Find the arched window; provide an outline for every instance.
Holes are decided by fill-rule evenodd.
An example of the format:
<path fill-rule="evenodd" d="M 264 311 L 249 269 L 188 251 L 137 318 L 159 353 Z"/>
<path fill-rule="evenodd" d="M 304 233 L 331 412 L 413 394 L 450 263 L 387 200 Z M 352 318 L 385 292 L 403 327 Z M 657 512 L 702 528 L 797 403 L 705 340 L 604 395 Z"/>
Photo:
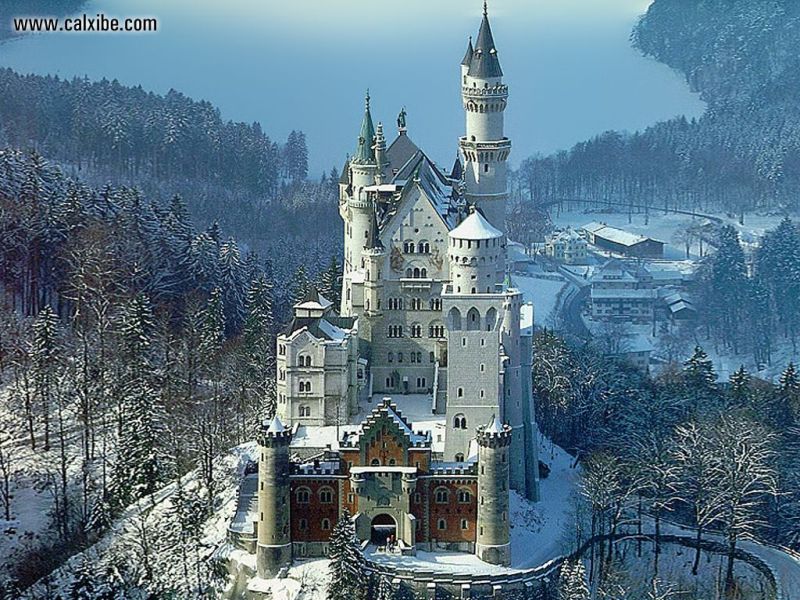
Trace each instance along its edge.
<path fill-rule="evenodd" d="M 422 335 L 422 329 L 420 324 L 416 323 L 411 325 L 411 337 L 414 338 L 420 338 Z"/>
<path fill-rule="evenodd" d="M 406 278 L 412 278 L 413 276 L 413 271 L 411 268 L 407 268 L 406 271 Z"/>
<path fill-rule="evenodd" d="M 387 358 L 389 363 L 392 363 L 394 360 L 394 353 L 392 352 L 388 352 L 388 354 Z"/>
<path fill-rule="evenodd" d="M 473 307 L 468 311 L 467 316 L 467 330 L 480 330 L 480 314 L 477 308 Z"/>
<path fill-rule="evenodd" d="M 447 523 L 446 519 L 439 519 L 437 523 L 437 526 L 438 530 L 446 530 L 447 528 Z"/>
<path fill-rule="evenodd" d="M 420 269 L 417 267 L 416 266 L 413 270 L 413 277 L 416 278 L 420 278 Z"/>
<path fill-rule="evenodd" d="M 415 244 L 413 240 L 408 240 L 403 243 L 403 252 L 406 253 L 413 254 L 415 251 Z"/>
<path fill-rule="evenodd" d="M 441 299 L 439 298 L 431 298 L 429 302 L 429 304 L 430 310 L 435 311 L 440 311 L 441 309 Z"/>
<path fill-rule="evenodd" d="M 371 461 L 371 466 L 380 466 L 380 460 L 377 458 L 373 458 Z"/>
<path fill-rule="evenodd" d="M 459 310 L 455 307 L 450 309 L 448 314 L 449 328 L 452 331 L 456 331 L 461 329 L 461 314 Z"/>
<path fill-rule="evenodd" d="M 486 314 L 486 330 L 491 332 L 494 328 L 497 320 L 497 312 L 495 308 L 490 308 Z"/>
<path fill-rule="evenodd" d="M 429 353 L 429 362 L 431 363 L 435 363 L 436 359 L 435 357 L 435 353 L 432 351 L 430 352 Z"/>
<path fill-rule="evenodd" d="M 421 278 L 427 278 L 427 269 L 423 267 L 421 270 Z"/>
<path fill-rule="evenodd" d="M 304 518 L 299 520 L 298 525 L 299 530 L 304 531 L 308 530 L 308 524 L 307 519 L 304 519 Z"/>
<path fill-rule="evenodd" d="M 299 416 L 302 417 L 311 417 L 311 407 L 309 406 L 300 406 L 299 409 Z"/>
<path fill-rule="evenodd" d="M 449 490 L 443 487 L 439 487 L 434 491 L 435 502 L 438 504 L 447 504 L 449 501 Z"/>
<path fill-rule="evenodd" d="M 399 364 L 400 363 L 402 363 L 404 358 L 402 352 L 398 352 L 397 356 Z"/>
<path fill-rule="evenodd" d="M 321 522 L 321 530 L 325 531 L 329 531 L 331 528 L 331 523 L 329 519 L 327 518 L 323 518 Z"/>
<path fill-rule="evenodd" d="M 454 458 L 455 462 L 464 462 L 464 454 L 462 453 L 457 453 Z"/>
<path fill-rule="evenodd" d="M 380 497 L 377 502 L 377 506 L 382 507 L 389 507 L 390 505 L 390 498 L 388 497 Z"/>
<path fill-rule="evenodd" d="M 471 502 L 471 493 L 468 489 L 462 488 L 457 491 L 457 498 L 459 503 L 466 504 Z"/>
<path fill-rule="evenodd" d="M 309 488 L 302 487 L 297 489 L 295 493 L 296 495 L 296 500 L 298 504 L 308 504 L 310 501 L 311 492 Z"/>
<path fill-rule="evenodd" d="M 462 387 L 458 387 L 460 388 L 457 388 L 457 397 L 462 398 L 464 394 L 464 390 Z"/>
<path fill-rule="evenodd" d="M 328 504 L 333 502 L 333 490 L 329 487 L 324 487 L 319 490 L 319 498 L 321 503 Z"/>
<path fill-rule="evenodd" d="M 467 420 L 464 414 L 458 413 L 460 414 L 455 415 L 453 421 L 453 427 L 456 429 L 460 429 L 467 430 Z M 461 392 L 463 388 L 459 388 L 459 392 Z"/>

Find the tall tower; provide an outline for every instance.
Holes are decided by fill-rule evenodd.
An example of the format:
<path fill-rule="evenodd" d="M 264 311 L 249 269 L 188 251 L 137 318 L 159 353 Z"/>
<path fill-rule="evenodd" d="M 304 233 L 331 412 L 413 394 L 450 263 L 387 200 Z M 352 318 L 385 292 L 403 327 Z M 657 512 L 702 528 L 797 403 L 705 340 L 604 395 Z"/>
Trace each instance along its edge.
<path fill-rule="evenodd" d="M 488 563 L 509 566 L 511 558 L 509 516 L 509 468 L 511 439 L 512 435 L 510 427 L 501 423 L 495 415 L 489 424 L 478 428 L 477 432 L 478 454 L 478 510 L 477 521 L 478 531 L 475 550 L 477 557 Z"/>
<path fill-rule="evenodd" d="M 262 426 L 257 439 L 259 456 L 258 499 L 259 517 L 257 527 L 257 572 L 259 577 L 267 579 L 275 577 L 283 567 L 291 565 L 292 551 L 290 528 L 289 446 L 292 438 L 291 430 L 287 430 L 276 415 L 270 423 Z"/>
<path fill-rule="evenodd" d="M 352 283 L 352 278 L 346 275 L 364 269 L 363 258 L 363 248 L 369 244 L 372 237 L 371 229 L 373 208 L 371 199 L 364 188 L 375 185 L 379 170 L 375 150 L 376 134 L 370 110 L 370 97 L 367 91 L 365 102 L 365 108 L 355 153 L 349 162 L 350 176 L 350 184 L 340 203 L 340 213 L 344 221 L 345 229 L 344 243 L 345 257 L 341 314 L 347 316 L 352 315 L 352 290 L 348 288 Z M 385 140 L 383 145 L 385 150 Z"/>
<path fill-rule="evenodd" d="M 484 1 L 484 13 L 479 33 L 473 49 L 471 40 L 461 66 L 461 84 L 463 105 L 466 115 L 466 135 L 460 138 L 459 143 L 463 161 L 467 201 L 480 207 L 490 223 L 500 230 L 505 231 L 505 207 L 507 196 L 507 159 L 511 149 L 511 142 L 504 134 L 504 114 L 508 97 L 508 88 L 502 81 L 503 74 L 489 23 L 487 5 Z"/>

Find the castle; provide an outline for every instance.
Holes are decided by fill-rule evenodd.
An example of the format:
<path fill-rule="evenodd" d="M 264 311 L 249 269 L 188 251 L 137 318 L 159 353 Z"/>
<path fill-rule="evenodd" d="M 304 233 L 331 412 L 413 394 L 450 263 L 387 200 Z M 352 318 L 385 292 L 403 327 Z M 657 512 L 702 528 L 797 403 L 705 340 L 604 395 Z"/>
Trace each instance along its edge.
<path fill-rule="evenodd" d="M 277 414 L 258 435 L 258 471 L 245 476 L 230 533 L 234 544 L 256 555 L 258 576 L 270 578 L 295 557 L 324 555 L 333 526 L 346 508 L 353 517 L 359 538 L 380 545 L 393 538 L 401 552 L 442 549 L 470 552 L 490 563 L 509 565 L 509 489 L 530 500 L 538 500 L 537 432 L 531 395 L 533 310 L 506 274 L 505 208 L 507 197 L 507 161 L 512 145 L 503 132 L 508 95 L 485 4 L 476 44 L 470 40 L 459 71 L 467 132 L 458 140 L 459 156 L 449 173 L 442 171 L 409 137 L 404 109 L 398 116 L 398 137 L 387 146 L 382 124 L 374 125 L 368 96 L 355 152 L 345 165 L 339 185 L 339 210 L 344 223 L 344 268 L 340 308 L 314 291 L 294 307 L 294 320 L 277 339 Z M 405 408 L 422 398 L 427 407 L 425 419 L 410 420 Z"/>

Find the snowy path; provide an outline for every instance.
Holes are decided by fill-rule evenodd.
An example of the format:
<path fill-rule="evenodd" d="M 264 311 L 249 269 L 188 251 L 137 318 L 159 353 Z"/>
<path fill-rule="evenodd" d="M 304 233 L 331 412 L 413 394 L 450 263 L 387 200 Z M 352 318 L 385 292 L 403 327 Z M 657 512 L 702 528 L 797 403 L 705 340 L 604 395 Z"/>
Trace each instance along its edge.
<path fill-rule="evenodd" d="M 778 585 L 778 600 L 800 600 L 800 555 L 788 549 L 784 549 L 750 541 L 740 541 L 737 547 L 759 558 L 770 567 Z M 662 521 L 662 533 L 684 536 L 688 539 L 693 540 L 696 533 L 696 529 L 669 522 Z M 724 543 L 724 537 L 719 534 L 705 533 L 702 538 Z M 652 531 L 647 533 L 652 535 Z"/>

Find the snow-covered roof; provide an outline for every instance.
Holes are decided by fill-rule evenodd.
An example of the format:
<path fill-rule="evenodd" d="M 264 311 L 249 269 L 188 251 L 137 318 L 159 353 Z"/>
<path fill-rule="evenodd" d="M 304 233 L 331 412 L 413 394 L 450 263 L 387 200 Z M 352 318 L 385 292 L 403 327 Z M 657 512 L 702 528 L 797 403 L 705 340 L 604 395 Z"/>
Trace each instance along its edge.
<path fill-rule="evenodd" d="M 598 223 L 594 222 L 582 227 L 585 231 L 589 232 L 598 237 L 625 246 L 632 246 L 647 241 L 657 241 L 642 235 L 629 232 L 624 230 Z"/>
<path fill-rule="evenodd" d="M 331 341 L 341 341 L 347 336 L 348 332 L 334 325 L 325 319 L 321 319 L 318 324 L 320 331 L 324 333 Z"/>
<path fill-rule="evenodd" d="M 456 239 L 469 240 L 480 240 L 493 239 L 503 237 L 503 233 L 490 224 L 486 218 L 477 210 L 475 210 L 461 222 L 461 224 L 450 232 L 449 236 Z"/>
<path fill-rule="evenodd" d="M 498 434 L 503 433 L 504 429 L 503 425 L 498 417 L 495 415 L 492 421 L 485 430 L 486 433 L 493 434 Z"/>
<path fill-rule="evenodd" d="M 285 427 L 277 415 L 275 415 L 270 423 L 268 428 L 267 433 L 274 433 L 272 434 L 282 433 L 286 431 Z"/>
<path fill-rule="evenodd" d="M 416 474 L 418 470 L 417 467 L 395 466 L 388 466 L 381 465 L 377 466 L 355 466 L 350 469 L 350 473 L 355 474 L 378 473 L 387 473 Z"/>

